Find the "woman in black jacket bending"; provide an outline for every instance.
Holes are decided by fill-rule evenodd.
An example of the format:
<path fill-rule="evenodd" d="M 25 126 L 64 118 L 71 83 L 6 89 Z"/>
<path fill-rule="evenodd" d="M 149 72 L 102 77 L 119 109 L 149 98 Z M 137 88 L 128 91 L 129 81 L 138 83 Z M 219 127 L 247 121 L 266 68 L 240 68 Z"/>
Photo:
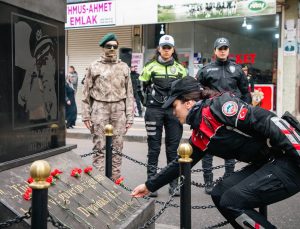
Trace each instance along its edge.
<path fill-rule="evenodd" d="M 220 213 L 229 221 L 234 228 L 276 228 L 265 217 L 255 210 L 255 208 L 262 207 L 285 199 L 300 191 L 300 137 L 293 127 L 285 120 L 278 117 L 272 113 L 259 107 L 253 107 L 227 92 L 222 94 L 201 88 L 195 79 L 191 77 L 187 77 L 172 83 L 171 95 L 163 107 L 173 106 L 173 112 L 180 122 L 190 124 L 193 130 L 190 142 L 193 148 L 192 165 L 196 164 L 206 153 L 226 159 L 235 159 L 249 163 L 246 167 L 223 180 L 214 187 L 211 196 Z M 141 197 L 157 190 L 175 178 L 179 176 L 179 162 L 175 160 L 158 174 L 135 188 L 131 195 L 135 197 Z"/>

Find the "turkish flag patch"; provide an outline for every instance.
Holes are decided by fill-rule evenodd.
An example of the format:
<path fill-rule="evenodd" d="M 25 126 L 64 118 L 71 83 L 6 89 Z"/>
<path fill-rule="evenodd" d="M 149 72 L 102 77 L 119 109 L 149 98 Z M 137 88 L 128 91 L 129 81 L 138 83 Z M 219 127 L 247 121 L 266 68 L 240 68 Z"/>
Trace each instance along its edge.
<path fill-rule="evenodd" d="M 238 119 L 241 120 L 245 120 L 248 110 L 247 108 L 242 108 L 238 116 Z"/>

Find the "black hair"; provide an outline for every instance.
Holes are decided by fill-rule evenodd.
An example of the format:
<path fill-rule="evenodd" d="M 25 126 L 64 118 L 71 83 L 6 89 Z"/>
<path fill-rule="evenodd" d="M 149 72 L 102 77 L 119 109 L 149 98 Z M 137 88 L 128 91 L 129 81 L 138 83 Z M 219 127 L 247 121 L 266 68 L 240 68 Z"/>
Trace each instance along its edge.
<path fill-rule="evenodd" d="M 210 89 L 206 87 L 204 89 L 190 92 L 186 94 L 180 95 L 177 99 L 183 102 L 186 102 L 190 100 L 193 100 L 197 102 L 197 101 L 210 98 L 215 96 L 220 95 L 220 92 L 215 91 Z"/>
<path fill-rule="evenodd" d="M 152 58 L 151 60 L 153 61 L 158 59 L 158 56 L 160 56 L 160 54 L 158 50 L 159 49 L 159 45 L 156 50 L 155 54 Z M 174 51 L 172 55 L 173 59 L 178 62 L 179 60 L 178 59 L 178 55 L 176 51 L 175 47 L 173 47 Z"/>

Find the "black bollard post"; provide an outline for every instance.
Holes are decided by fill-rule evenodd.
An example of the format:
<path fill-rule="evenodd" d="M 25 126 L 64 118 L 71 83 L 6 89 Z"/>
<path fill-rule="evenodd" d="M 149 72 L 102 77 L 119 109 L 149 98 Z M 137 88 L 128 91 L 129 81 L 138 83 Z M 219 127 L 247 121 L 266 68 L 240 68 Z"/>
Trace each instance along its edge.
<path fill-rule="evenodd" d="M 29 185 L 32 189 L 32 210 L 31 229 L 47 229 L 48 207 L 48 188 L 51 184 L 45 181 L 50 175 L 51 168 L 48 162 L 41 160 L 37 161 L 36 161 L 31 165 L 30 170 L 30 174 L 31 176 L 34 180 L 34 182 Z"/>
<path fill-rule="evenodd" d="M 106 149 L 105 166 L 105 176 L 109 178 L 113 177 L 112 176 L 112 142 L 113 130 L 113 126 L 109 124 L 108 123 L 105 127 L 106 145 Z"/>
<path fill-rule="evenodd" d="M 180 228 L 185 229 L 190 229 L 191 227 L 191 166 L 192 158 L 191 160 L 190 156 L 192 153 L 192 148 L 190 144 L 185 143 L 180 145 L 178 149 L 178 154 L 179 154 L 181 158 L 179 160 L 180 168 L 180 172 L 181 176 L 184 176 L 184 184 L 181 188 L 180 209 Z"/>

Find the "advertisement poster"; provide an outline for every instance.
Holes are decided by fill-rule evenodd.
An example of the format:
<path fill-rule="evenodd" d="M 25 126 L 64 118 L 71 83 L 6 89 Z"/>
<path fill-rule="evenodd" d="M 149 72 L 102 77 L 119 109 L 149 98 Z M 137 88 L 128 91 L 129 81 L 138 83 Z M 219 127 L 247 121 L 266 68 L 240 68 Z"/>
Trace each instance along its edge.
<path fill-rule="evenodd" d="M 204 0 L 200 1 L 192 0 L 188 1 L 172 0 L 166 0 L 159 3 L 157 8 L 158 16 L 158 22 L 163 23 L 169 22 L 184 21 L 201 20 L 217 18 L 236 17 L 265 15 L 272 14 L 276 13 L 276 0 L 221 0 L 217 1 L 213 0 Z"/>
<path fill-rule="evenodd" d="M 66 28 L 93 27 L 96 26 L 100 26 L 115 25 L 115 1 L 102 1 L 100 2 L 89 2 L 78 4 L 67 4 L 67 21 L 65 25 Z"/>
<path fill-rule="evenodd" d="M 137 73 L 141 74 L 143 67 L 143 53 L 132 53 L 131 67 L 132 66 L 136 67 L 136 69 Z"/>

